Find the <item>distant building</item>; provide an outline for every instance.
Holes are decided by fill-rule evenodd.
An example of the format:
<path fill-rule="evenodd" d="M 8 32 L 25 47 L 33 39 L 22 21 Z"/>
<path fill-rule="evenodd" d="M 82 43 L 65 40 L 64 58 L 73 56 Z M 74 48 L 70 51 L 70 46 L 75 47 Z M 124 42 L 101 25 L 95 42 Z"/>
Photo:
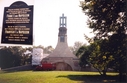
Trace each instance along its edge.
<path fill-rule="evenodd" d="M 44 63 L 52 63 L 56 64 L 56 70 L 69 70 L 67 71 L 72 70 L 80 70 L 79 61 L 79 60 L 70 50 L 68 46 L 67 39 L 67 30 L 66 25 L 67 27 L 66 23 L 67 25 L 66 20 L 67 22 L 67 17 L 63 16 L 65 15 L 63 13 L 61 18 L 60 16 L 59 32 L 58 35 L 58 41 L 57 45 L 55 49 L 51 54 L 44 58 L 43 58 L 41 62 Z"/>
<path fill-rule="evenodd" d="M 34 48 L 32 54 L 32 66 L 36 66 L 41 64 L 40 63 L 43 58 L 43 49 L 39 48 Z"/>

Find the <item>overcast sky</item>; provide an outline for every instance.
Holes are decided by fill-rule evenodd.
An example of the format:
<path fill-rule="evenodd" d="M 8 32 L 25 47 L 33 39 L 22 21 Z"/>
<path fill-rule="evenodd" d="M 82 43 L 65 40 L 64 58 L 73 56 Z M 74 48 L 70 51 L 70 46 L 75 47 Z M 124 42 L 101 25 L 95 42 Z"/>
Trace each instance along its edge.
<path fill-rule="evenodd" d="M 62 12 L 67 18 L 67 30 L 68 44 L 69 46 L 73 46 L 74 44 L 74 42 L 79 41 L 85 43 L 86 43 L 86 41 L 84 37 L 84 34 L 88 35 L 90 37 L 92 36 L 91 31 L 87 26 L 86 24 L 87 20 L 87 15 L 86 17 L 79 6 L 80 5 L 79 0 L 21 0 L 19 1 L 23 1 L 29 5 L 34 5 L 34 45 L 40 45 L 45 46 L 45 47 L 50 45 L 54 47 L 55 48 L 57 43 L 58 37 L 59 21 L 59 17 L 62 16 Z M 3 15 L 4 7 L 8 7 L 14 2 L 18 0 L 0 0 L 0 12 L 1 10 L 0 19 L 0 28 L 2 27 Z"/>

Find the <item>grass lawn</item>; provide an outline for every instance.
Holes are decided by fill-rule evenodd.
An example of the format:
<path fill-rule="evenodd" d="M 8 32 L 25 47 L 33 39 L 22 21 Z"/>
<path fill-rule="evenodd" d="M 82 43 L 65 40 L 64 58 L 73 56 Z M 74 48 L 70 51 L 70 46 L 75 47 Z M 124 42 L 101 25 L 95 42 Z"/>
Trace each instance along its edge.
<path fill-rule="evenodd" d="M 117 76 L 118 78 L 117 74 L 119 73 L 107 73 L 108 76 L 104 78 L 101 76 L 100 76 L 98 72 L 85 72 L 69 71 L 27 71 L 11 72 L 2 72 L 1 70 L 0 75 L 0 83 L 116 83 L 117 80 L 115 79 L 118 79 Z"/>

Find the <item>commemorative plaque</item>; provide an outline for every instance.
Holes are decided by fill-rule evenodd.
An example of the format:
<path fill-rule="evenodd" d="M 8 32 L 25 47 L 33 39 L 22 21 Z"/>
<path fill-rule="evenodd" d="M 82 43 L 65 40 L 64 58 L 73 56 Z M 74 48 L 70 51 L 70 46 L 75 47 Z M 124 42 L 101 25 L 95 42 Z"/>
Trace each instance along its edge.
<path fill-rule="evenodd" d="M 19 1 L 17 1 L 10 5 L 10 7 L 5 7 L 4 10 L 3 24 L 2 31 L 2 36 L 1 43 L 8 44 L 19 44 L 32 45 L 33 43 L 33 5 L 28 6 L 25 2 Z"/>

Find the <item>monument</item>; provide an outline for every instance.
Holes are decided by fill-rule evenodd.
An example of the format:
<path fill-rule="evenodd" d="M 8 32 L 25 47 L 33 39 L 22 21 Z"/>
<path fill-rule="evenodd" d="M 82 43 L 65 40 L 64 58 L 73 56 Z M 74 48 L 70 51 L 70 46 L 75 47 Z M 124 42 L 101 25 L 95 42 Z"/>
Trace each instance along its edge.
<path fill-rule="evenodd" d="M 67 39 L 67 27 L 66 29 L 67 25 L 67 17 L 63 16 L 65 15 L 63 13 L 61 18 L 60 16 L 59 32 L 58 35 L 58 42 L 56 47 L 54 51 L 47 57 L 42 59 L 42 63 L 52 63 L 56 65 L 56 70 L 64 70 L 68 71 L 72 70 L 75 71 L 80 69 L 79 63 L 79 59 L 71 52 L 68 46 Z"/>

